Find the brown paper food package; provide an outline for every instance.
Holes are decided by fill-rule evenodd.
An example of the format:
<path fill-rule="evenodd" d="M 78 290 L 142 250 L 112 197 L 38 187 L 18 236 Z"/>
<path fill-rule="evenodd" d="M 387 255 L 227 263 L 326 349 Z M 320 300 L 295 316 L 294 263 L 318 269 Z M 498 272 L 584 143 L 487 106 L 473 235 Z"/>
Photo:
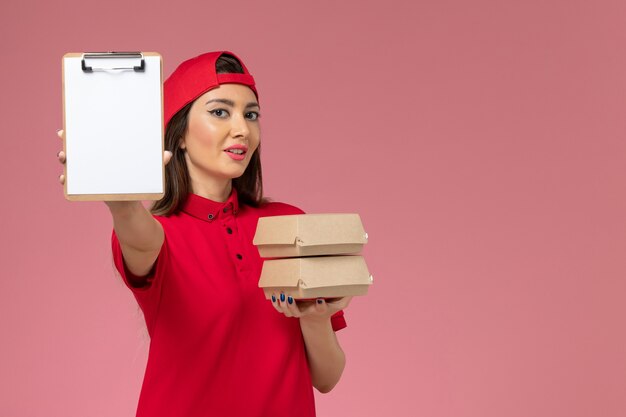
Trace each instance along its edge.
<path fill-rule="evenodd" d="M 366 295 L 373 280 L 362 256 L 355 255 L 347 256 L 324 256 L 265 260 L 258 286 L 264 290 L 266 299 L 270 299 L 273 293 L 279 295 L 282 291 L 287 296 L 291 296 L 295 299 L 330 298 L 350 296 Z"/>
<path fill-rule="evenodd" d="M 368 239 L 358 214 L 339 213 L 341 214 L 307 214 L 264 217 L 259 219 L 253 243 L 258 248 L 260 256 L 264 258 L 280 258 L 327 255 L 338 255 L 357 254 L 361 252 Z"/>

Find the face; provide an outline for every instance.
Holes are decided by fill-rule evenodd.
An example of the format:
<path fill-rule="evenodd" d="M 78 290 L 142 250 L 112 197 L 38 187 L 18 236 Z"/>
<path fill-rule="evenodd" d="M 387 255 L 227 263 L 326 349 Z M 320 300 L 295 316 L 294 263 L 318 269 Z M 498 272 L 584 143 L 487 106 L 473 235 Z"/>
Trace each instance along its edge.
<path fill-rule="evenodd" d="M 231 83 L 223 84 L 216 88 L 209 91 L 195 100 L 190 109 L 187 132 L 181 144 L 181 148 L 186 149 L 186 160 L 192 182 L 199 184 L 218 181 L 229 180 L 239 177 L 243 174 L 260 142 L 259 107 L 253 91 L 245 85 Z M 232 150 L 237 147 L 243 151 Z"/>

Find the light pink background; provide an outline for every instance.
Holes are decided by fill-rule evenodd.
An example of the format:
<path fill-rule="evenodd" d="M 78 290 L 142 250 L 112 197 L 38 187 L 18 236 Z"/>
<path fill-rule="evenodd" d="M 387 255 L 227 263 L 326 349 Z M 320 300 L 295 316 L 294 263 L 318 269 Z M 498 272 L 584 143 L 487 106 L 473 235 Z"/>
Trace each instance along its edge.
<path fill-rule="evenodd" d="M 224 1 L 180 2 L 75 0 L 64 2 L 3 2 L 0 8 L 0 93 L 3 193 L 0 216 L 0 416 L 110 417 L 134 415 L 147 353 L 148 337 L 133 296 L 114 275 L 110 252 L 111 219 L 104 204 L 65 202 L 57 177 L 62 171 L 55 156 L 61 145 L 54 131 L 61 126 L 61 56 L 67 52 L 110 50 L 159 51 L 164 57 L 166 76 L 184 59 L 209 50 L 230 49 L 241 56 L 257 79 L 262 110 L 263 160 L 267 195 L 314 212 L 359 212 L 371 239 L 364 253 L 376 283 L 367 297 L 355 299 L 346 312 L 349 327 L 337 334 L 348 357 L 341 383 L 328 395 L 316 395 L 319 416 L 540 417 L 626 416 L 626 195 L 625 191 L 626 119 L 626 4 L 622 1 L 461 1 Z"/>

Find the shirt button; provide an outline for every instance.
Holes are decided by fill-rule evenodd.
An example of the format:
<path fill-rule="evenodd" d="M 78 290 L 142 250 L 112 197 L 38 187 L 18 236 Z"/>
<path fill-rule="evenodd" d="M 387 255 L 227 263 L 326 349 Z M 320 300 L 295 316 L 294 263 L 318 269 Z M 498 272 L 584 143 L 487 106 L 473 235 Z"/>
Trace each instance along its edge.
<path fill-rule="evenodd" d="M 228 207 L 224 207 L 223 210 L 224 214 L 225 213 L 228 211 Z"/>
<path fill-rule="evenodd" d="M 215 217 L 214 216 L 213 214 L 209 214 L 208 217 L 209 220 L 211 220 Z"/>
<path fill-rule="evenodd" d="M 242 259 L 242 255 L 240 254 L 236 254 L 236 256 L 240 261 Z"/>
<path fill-rule="evenodd" d="M 232 234 L 232 229 L 229 227 L 227 227 L 226 230 L 228 234 Z"/>

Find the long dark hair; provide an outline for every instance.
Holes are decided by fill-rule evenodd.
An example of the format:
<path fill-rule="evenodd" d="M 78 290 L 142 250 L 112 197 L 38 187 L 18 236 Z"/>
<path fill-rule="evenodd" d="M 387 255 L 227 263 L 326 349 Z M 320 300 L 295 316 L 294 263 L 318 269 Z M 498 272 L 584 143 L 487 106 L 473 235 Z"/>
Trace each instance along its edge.
<path fill-rule="evenodd" d="M 173 153 L 172 158 L 165 168 L 165 190 L 164 197 L 153 204 L 150 210 L 152 214 L 168 216 L 178 212 L 187 198 L 188 194 L 192 192 L 189 174 L 183 150 L 180 145 L 186 133 L 188 125 L 188 117 L 193 101 L 184 107 L 173 116 L 166 127 L 164 136 L 165 148 Z M 241 176 L 232 180 L 232 184 L 238 195 L 239 204 L 246 204 L 254 207 L 258 207 L 270 201 L 263 196 L 262 172 L 260 155 L 262 146 L 259 144 L 246 169 Z M 244 73 L 242 66 L 236 58 L 228 54 L 222 54 L 216 62 L 216 73 Z"/>

